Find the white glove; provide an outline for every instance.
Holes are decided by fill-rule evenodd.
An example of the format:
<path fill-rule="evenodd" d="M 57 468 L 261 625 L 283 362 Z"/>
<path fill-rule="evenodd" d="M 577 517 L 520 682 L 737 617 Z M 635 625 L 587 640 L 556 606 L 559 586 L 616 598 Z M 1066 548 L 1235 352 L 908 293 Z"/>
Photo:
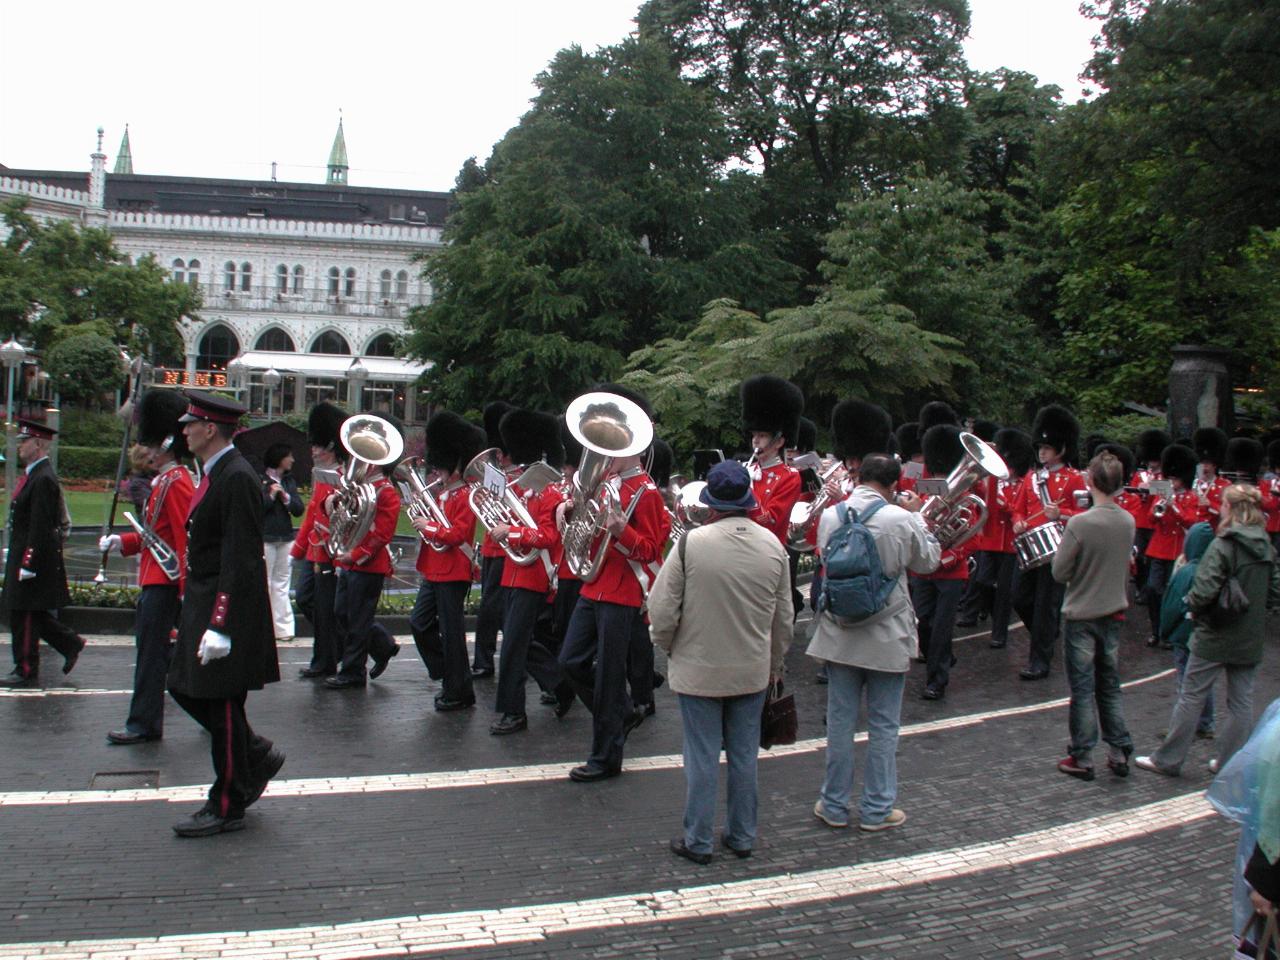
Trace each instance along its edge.
<path fill-rule="evenodd" d="M 113 534 L 100 537 L 98 544 L 98 548 L 100 552 L 105 553 L 115 550 L 120 551 L 122 548 L 122 538 L 118 535 Z"/>
<path fill-rule="evenodd" d="M 20 568 L 19 573 L 19 581 L 25 581 L 36 578 L 37 574 L 35 572 L 25 568 Z"/>
<path fill-rule="evenodd" d="M 231 638 L 227 635 L 211 629 L 207 629 L 202 636 L 197 651 L 201 664 L 206 665 L 215 660 L 228 656 L 231 649 Z"/>

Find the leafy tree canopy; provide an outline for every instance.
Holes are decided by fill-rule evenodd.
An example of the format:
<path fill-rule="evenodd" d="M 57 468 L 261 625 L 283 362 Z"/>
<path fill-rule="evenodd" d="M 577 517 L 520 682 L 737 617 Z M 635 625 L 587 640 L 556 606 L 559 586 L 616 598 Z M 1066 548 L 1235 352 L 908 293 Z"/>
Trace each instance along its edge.
<path fill-rule="evenodd" d="M 104 396 L 124 385 L 126 372 L 118 347 L 111 339 L 92 329 L 96 326 L 94 320 L 80 326 L 90 331 L 64 335 L 45 351 L 43 365 L 62 399 L 97 407 Z"/>

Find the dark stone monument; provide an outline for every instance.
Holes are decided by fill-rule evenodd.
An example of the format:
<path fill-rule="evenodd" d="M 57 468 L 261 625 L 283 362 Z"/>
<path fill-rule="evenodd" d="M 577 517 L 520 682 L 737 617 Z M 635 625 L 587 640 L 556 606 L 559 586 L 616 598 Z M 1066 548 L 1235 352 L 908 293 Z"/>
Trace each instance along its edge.
<path fill-rule="evenodd" d="M 1196 429 L 1203 427 L 1218 427 L 1230 434 L 1233 427 L 1233 398 L 1227 363 L 1229 351 L 1219 348 L 1185 345 L 1173 347 L 1173 361 L 1169 375 L 1169 397 L 1168 420 L 1170 433 L 1175 439 L 1191 437 Z"/>

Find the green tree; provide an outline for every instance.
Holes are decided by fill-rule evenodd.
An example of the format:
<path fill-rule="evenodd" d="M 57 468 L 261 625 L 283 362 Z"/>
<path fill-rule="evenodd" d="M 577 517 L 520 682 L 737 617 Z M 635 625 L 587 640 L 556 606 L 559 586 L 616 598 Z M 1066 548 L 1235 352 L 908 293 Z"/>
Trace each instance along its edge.
<path fill-rule="evenodd" d="M 126 372 L 119 348 L 111 339 L 91 329 L 97 326 L 91 321 L 79 326 L 90 328 L 90 332 L 68 334 L 61 337 L 45 351 L 43 365 L 57 391 L 63 399 L 97 408 L 101 407 L 104 396 L 124 385 Z"/>

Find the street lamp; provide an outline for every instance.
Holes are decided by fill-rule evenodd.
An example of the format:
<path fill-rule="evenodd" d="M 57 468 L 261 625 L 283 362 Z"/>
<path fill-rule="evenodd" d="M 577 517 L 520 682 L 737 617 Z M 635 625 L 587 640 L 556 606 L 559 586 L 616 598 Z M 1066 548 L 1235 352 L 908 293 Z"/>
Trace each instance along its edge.
<path fill-rule="evenodd" d="M 362 394 L 364 383 L 369 379 L 369 370 L 358 357 L 350 365 L 346 374 L 347 380 L 354 385 L 355 391 L 354 408 L 353 413 L 361 412 L 363 399 Z"/>
<path fill-rule="evenodd" d="M 238 393 L 242 384 L 242 378 L 246 369 L 246 363 L 241 356 L 236 356 L 227 363 L 226 370 L 228 377 L 233 389 Z"/>
<path fill-rule="evenodd" d="M 13 404 L 15 372 L 25 359 L 27 350 L 12 337 L 9 341 L 0 346 L 0 361 L 7 370 L 6 438 L 5 487 L 5 495 L 6 507 L 16 481 L 16 446 L 13 419 Z M 0 536 L 7 543 L 7 521 Z"/>
<path fill-rule="evenodd" d="M 272 417 L 273 409 L 273 395 L 275 388 L 279 386 L 282 380 L 282 376 L 274 367 L 270 367 L 263 375 L 263 382 L 267 392 L 267 417 L 269 421 Z"/>

